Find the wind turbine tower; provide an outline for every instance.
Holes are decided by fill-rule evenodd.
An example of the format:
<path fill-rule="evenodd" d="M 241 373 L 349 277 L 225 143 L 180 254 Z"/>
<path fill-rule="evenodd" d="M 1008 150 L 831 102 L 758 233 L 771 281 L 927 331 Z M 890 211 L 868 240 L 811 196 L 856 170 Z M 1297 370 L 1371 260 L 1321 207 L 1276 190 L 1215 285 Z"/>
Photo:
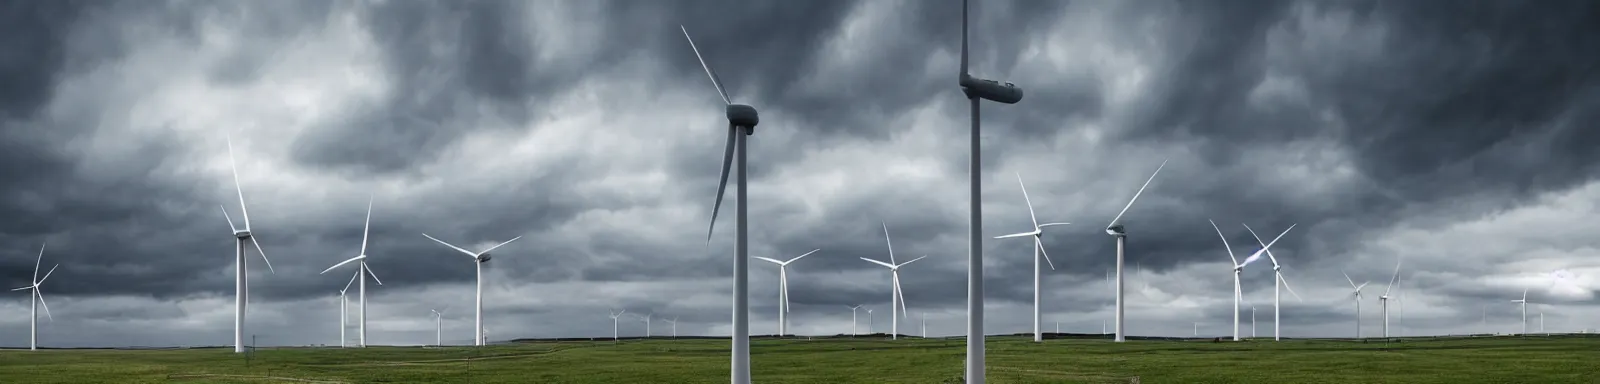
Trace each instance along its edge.
<path fill-rule="evenodd" d="M 1370 283 L 1370 280 L 1359 285 L 1356 285 L 1347 273 L 1341 272 L 1353 288 L 1353 298 L 1355 302 L 1356 316 L 1355 322 L 1356 326 L 1356 331 L 1355 338 L 1359 339 L 1362 337 L 1361 330 L 1360 306 L 1361 290 Z"/>
<path fill-rule="evenodd" d="M 964 373 L 966 384 L 982 384 L 985 380 L 985 349 L 983 325 L 983 299 L 981 173 L 980 99 L 1013 105 L 1023 98 L 1023 90 L 1009 82 L 1003 84 L 997 81 L 975 77 L 969 74 L 968 14 L 970 6 L 968 0 L 963 0 L 960 69 L 958 84 L 969 101 L 971 114 L 969 177 L 970 182 L 969 207 L 969 240 L 967 346 Z"/>
<path fill-rule="evenodd" d="M 756 258 L 776 264 L 780 268 L 779 281 L 779 287 L 778 330 L 777 336 L 781 337 L 787 334 L 787 322 L 786 313 L 790 311 L 789 302 L 789 296 L 787 290 L 787 278 L 786 267 L 790 264 L 802 258 L 821 250 L 815 248 L 814 250 L 788 260 L 784 261 L 763 257 L 754 257 Z"/>
<path fill-rule="evenodd" d="M 1286 289 L 1299 301 L 1304 301 L 1292 289 L 1284 278 L 1281 269 L 1281 265 L 1275 258 L 1275 257 L 1269 249 L 1266 253 L 1273 265 L 1273 269 L 1275 277 L 1274 298 L 1274 340 L 1278 342 L 1281 338 L 1281 314 L 1280 288 Z M 1244 225 L 1246 228 L 1264 249 L 1267 248 L 1267 243 L 1263 242 L 1259 236 L 1247 225 Z M 1289 226 L 1292 229 L 1294 225 Z"/>
<path fill-rule="evenodd" d="M 1389 298 L 1389 294 L 1393 287 L 1398 276 L 1402 260 L 1397 262 L 1395 271 L 1390 283 L 1386 288 L 1384 294 L 1379 298 L 1382 306 L 1383 326 L 1383 337 L 1388 338 L 1389 334 L 1388 328 L 1387 305 Z"/>
<path fill-rule="evenodd" d="M 45 274 L 44 278 L 40 278 L 38 274 L 39 268 L 42 262 L 42 256 L 46 244 L 42 244 L 38 258 L 36 260 L 36 266 L 33 277 L 32 283 L 28 286 L 12 289 L 12 291 L 30 290 L 30 350 L 36 350 L 37 346 L 37 335 L 36 331 L 37 319 L 37 310 L 39 305 L 43 304 L 47 315 L 47 319 L 53 321 L 53 317 L 44 301 L 40 289 L 41 283 L 48 278 L 59 265 L 55 265 Z"/>
<path fill-rule="evenodd" d="M 1040 224 L 1031 205 L 1031 200 L 1028 196 L 1019 172 L 1017 176 L 1021 190 L 1024 196 L 1033 226 L 1032 231 L 994 237 L 997 239 L 1029 236 L 1033 239 L 1034 289 L 1034 297 L 1033 320 L 1034 342 L 1042 342 L 1041 317 L 1042 291 L 1042 270 L 1040 260 L 1044 258 L 1044 262 L 1048 264 L 1051 270 L 1055 269 L 1043 247 L 1041 238 L 1043 227 L 1062 225 L 1067 225 L 1071 223 L 1059 222 Z"/>
<path fill-rule="evenodd" d="M 889 240 L 889 235 L 885 224 L 883 225 L 884 230 L 888 244 L 890 262 L 887 263 L 871 259 L 861 258 L 863 260 L 871 262 L 889 268 L 891 272 L 892 287 L 891 298 L 891 310 L 890 312 L 892 321 L 891 340 L 897 340 L 898 332 L 898 320 L 902 315 L 909 319 L 909 315 L 906 312 L 898 273 L 899 269 L 904 266 L 927 257 L 926 255 L 914 259 L 903 263 L 895 263 L 892 248 L 892 240 Z M 899 311 L 895 311 L 898 307 Z"/>
<path fill-rule="evenodd" d="M 365 261 L 368 257 L 365 251 L 367 247 L 372 203 L 370 197 L 363 233 L 363 239 L 361 249 L 358 255 L 336 264 L 321 272 L 321 275 L 341 266 L 355 261 L 357 265 L 358 295 L 359 299 L 358 308 L 359 345 L 364 348 L 367 344 L 366 337 L 366 316 L 365 287 L 366 276 L 371 276 L 377 284 L 382 285 L 381 281 L 371 271 Z"/>
<path fill-rule="evenodd" d="M 1125 312 L 1123 268 L 1127 233 L 1124 226 L 1119 222 L 1121 218 L 1134 203 L 1167 162 L 1163 162 L 1138 191 L 1124 208 L 1111 222 L 1106 229 L 1106 233 L 1115 237 L 1117 244 L 1115 296 L 1115 316 L 1114 325 L 1115 333 L 1114 342 L 1125 342 L 1124 316 Z"/>
<path fill-rule="evenodd" d="M 244 335 L 245 331 L 245 321 L 248 298 L 248 268 L 246 260 L 247 243 L 254 246 L 269 269 L 269 273 L 275 274 L 274 270 L 252 231 L 247 209 L 240 184 L 236 165 L 231 144 L 231 137 L 227 137 L 229 153 L 230 166 L 241 206 L 241 213 L 244 224 L 243 228 L 235 226 L 225 207 L 219 205 L 233 233 L 236 245 L 236 299 L 234 349 L 235 353 L 245 353 Z"/>

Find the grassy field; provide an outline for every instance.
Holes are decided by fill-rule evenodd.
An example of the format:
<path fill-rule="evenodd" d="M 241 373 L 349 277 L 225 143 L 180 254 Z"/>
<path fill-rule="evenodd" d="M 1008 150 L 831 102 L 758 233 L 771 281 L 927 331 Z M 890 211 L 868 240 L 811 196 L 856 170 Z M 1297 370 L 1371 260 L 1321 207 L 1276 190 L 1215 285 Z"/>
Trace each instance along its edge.
<path fill-rule="evenodd" d="M 1038 345 L 1023 337 L 990 337 L 988 345 L 988 382 L 997 383 L 1600 383 L 1600 337 L 1539 337 L 1421 338 L 1386 344 L 1380 341 L 1306 340 L 1228 342 L 1135 340 L 1118 345 L 1102 339 L 1052 339 Z M 0 383 L 240 383 L 245 382 L 372 383 L 726 383 L 729 369 L 728 341 L 711 339 L 653 339 L 612 342 L 528 342 L 474 348 L 370 347 L 365 349 L 295 348 L 260 349 L 248 358 L 225 349 L 149 350 L 0 350 Z M 960 383 L 965 341 L 954 339 L 817 338 L 752 341 L 753 381 L 763 383 Z"/>

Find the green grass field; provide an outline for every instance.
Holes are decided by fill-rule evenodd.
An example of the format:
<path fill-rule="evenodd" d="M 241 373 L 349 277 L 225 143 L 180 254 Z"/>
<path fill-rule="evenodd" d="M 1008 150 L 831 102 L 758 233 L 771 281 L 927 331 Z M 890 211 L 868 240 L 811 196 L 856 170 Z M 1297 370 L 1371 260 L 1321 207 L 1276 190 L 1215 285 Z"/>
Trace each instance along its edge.
<path fill-rule="evenodd" d="M 997 383 L 1600 383 L 1600 338 L 1573 336 L 1541 337 L 1419 338 L 1393 343 L 1334 340 L 1251 341 L 1235 343 L 1203 341 L 1132 341 L 1118 345 L 1103 339 L 1053 339 L 1037 345 L 1022 337 L 990 337 L 988 345 L 988 382 Z M 368 383 L 726 383 L 729 369 L 728 341 L 711 339 L 653 339 L 612 342 L 529 342 L 474 348 L 371 347 L 364 349 L 310 348 L 259 349 L 248 359 L 227 349 L 153 350 L 0 350 L 0 383 L 232 383 L 251 382 Z M 818 338 L 752 341 L 753 381 L 763 383 L 960 383 L 965 341 L 945 339 Z"/>

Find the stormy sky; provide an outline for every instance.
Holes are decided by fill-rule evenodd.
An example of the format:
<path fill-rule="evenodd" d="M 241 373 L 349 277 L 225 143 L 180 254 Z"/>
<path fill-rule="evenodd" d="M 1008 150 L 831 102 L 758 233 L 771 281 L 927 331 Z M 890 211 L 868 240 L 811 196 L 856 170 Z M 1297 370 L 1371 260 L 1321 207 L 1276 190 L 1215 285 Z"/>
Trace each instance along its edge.
<path fill-rule="evenodd" d="M 251 252 L 249 332 L 263 345 L 338 344 L 338 296 L 354 269 L 319 272 L 360 252 L 366 202 L 373 200 L 368 262 L 383 285 L 367 284 L 370 344 L 431 344 L 435 325 L 428 309 L 442 309 L 445 343 L 470 344 L 475 273 L 471 260 L 421 234 L 477 250 L 521 235 L 485 265 L 485 322 L 490 338 L 610 336 L 609 309 L 679 318 L 679 335 L 726 335 L 730 328 L 734 204 L 732 187 L 709 245 L 705 242 L 726 131 L 722 103 L 678 27 L 685 26 L 736 102 L 759 107 L 762 122 L 749 139 L 750 255 L 783 259 L 822 249 L 790 266 L 791 333 L 849 333 L 853 304 L 874 308 L 877 331 L 888 330 L 889 271 L 859 258 L 887 259 L 886 225 L 897 261 L 928 255 L 901 270 L 909 318 L 899 331 L 916 335 L 924 312 L 930 336 L 964 333 L 970 110 L 957 85 L 961 9 L 958 1 L 0 1 L 0 206 L 0 283 L 28 287 L 42 245 L 44 269 L 61 265 L 41 288 L 54 320 L 39 319 L 42 346 L 227 345 L 233 341 L 234 242 L 219 207 L 242 220 L 227 157 L 230 136 L 252 227 L 274 270 Z M 1020 104 L 982 104 L 983 233 L 989 237 L 1031 230 L 1019 173 L 1041 222 L 1066 221 L 1042 237 L 1056 269 L 1043 272 L 1045 330 L 1094 333 L 1113 316 L 1107 270 L 1115 266 L 1114 240 L 1103 229 L 1157 166 L 1170 161 L 1126 215 L 1128 328 L 1133 336 L 1231 333 L 1231 266 L 1211 219 L 1241 257 L 1259 248 L 1242 223 L 1269 237 L 1295 225 L 1272 249 L 1294 294 L 1282 293 L 1284 336 L 1351 336 L 1357 320 L 1348 281 L 1367 282 L 1360 320 L 1368 337 L 1380 332 L 1379 300 L 1403 258 L 1390 321 L 1400 335 L 1520 331 L 1519 297 L 1527 290 L 1532 331 L 1541 310 L 1551 331 L 1591 330 L 1600 312 L 1595 203 L 1600 197 L 1600 72 L 1595 65 L 1600 12 L 1592 1 L 985 1 L 972 5 L 972 73 L 1023 87 Z M 1033 267 L 1027 239 L 985 240 L 986 328 L 992 335 L 1030 330 Z M 1245 335 L 1253 304 L 1261 336 L 1271 334 L 1272 262 L 1263 258 L 1242 271 Z M 778 268 L 756 260 L 750 264 L 752 333 L 775 332 Z M 18 290 L 0 300 L 0 346 L 27 346 L 28 294 Z M 645 323 L 628 319 L 621 333 L 642 336 Z"/>

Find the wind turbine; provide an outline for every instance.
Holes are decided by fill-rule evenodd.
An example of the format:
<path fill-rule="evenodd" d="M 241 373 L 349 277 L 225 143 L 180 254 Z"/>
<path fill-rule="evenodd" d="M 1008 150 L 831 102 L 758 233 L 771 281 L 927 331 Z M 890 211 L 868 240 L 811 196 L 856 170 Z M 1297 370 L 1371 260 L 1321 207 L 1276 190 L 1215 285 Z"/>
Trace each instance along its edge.
<path fill-rule="evenodd" d="M 1261 249 L 1253 253 L 1245 259 L 1242 263 L 1233 255 L 1225 237 L 1213 221 L 1211 223 L 1221 239 L 1229 255 L 1234 264 L 1233 268 L 1234 292 L 1234 330 L 1233 341 L 1239 341 L 1240 309 L 1240 303 L 1242 299 L 1242 293 L 1240 277 L 1243 268 L 1247 265 L 1259 259 L 1262 254 L 1266 253 L 1270 254 L 1270 246 L 1274 244 L 1279 239 L 1290 231 L 1296 225 L 1292 225 L 1271 242 L 1262 245 Z"/>
<path fill-rule="evenodd" d="M 626 309 L 623 309 L 619 311 L 614 310 L 611 312 L 610 317 L 613 321 L 613 335 L 614 341 L 620 341 L 618 330 L 619 317 L 626 312 Z"/>
<path fill-rule="evenodd" d="M 1361 289 L 1370 283 L 1370 280 L 1359 285 L 1354 284 L 1352 279 L 1348 275 L 1342 271 L 1341 272 L 1353 288 L 1353 296 L 1356 306 L 1356 338 L 1361 339 L 1360 307 Z"/>
<path fill-rule="evenodd" d="M 1518 300 L 1511 300 L 1512 303 L 1518 303 L 1521 305 L 1522 315 L 1522 330 L 1521 334 L 1526 336 L 1527 332 L 1527 294 L 1528 290 L 1526 288 L 1523 294 L 1522 299 Z"/>
<path fill-rule="evenodd" d="M 859 334 L 857 327 L 858 322 L 857 311 L 863 305 L 858 305 L 849 308 L 852 309 L 852 331 L 851 335 L 853 336 Z"/>
<path fill-rule="evenodd" d="M 1041 238 L 1043 227 L 1071 224 L 1063 222 L 1056 222 L 1039 224 L 1019 172 L 1017 176 L 1033 225 L 1032 231 L 995 237 L 996 239 L 1029 236 L 1033 237 L 1034 289 L 1034 303 L 1033 320 L 1034 342 L 1042 342 L 1041 319 L 1042 287 L 1041 289 L 1042 271 L 1040 261 L 1041 257 L 1048 264 L 1051 270 L 1055 269 L 1043 247 Z"/>
<path fill-rule="evenodd" d="M 787 291 L 787 281 L 786 266 L 810 254 L 820 251 L 820 249 L 814 249 L 814 250 L 793 258 L 786 261 L 780 261 L 775 259 L 763 257 L 756 257 L 754 258 L 777 264 L 780 269 L 779 290 L 780 301 L 778 310 L 779 314 L 778 319 L 778 336 L 781 337 L 786 334 L 787 330 L 786 313 L 790 311 L 789 302 L 789 297 Z"/>
<path fill-rule="evenodd" d="M 246 259 L 246 243 L 253 244 L 269 269 L 269 273 L 276 274 L 256 239 L 251 227 L 245 202 L 240 184 L 236 165 L 231 144 L 231 137 L 226 138 L 229 151 L 230 166 L 241 206 L 241 212 L 244 223 L 243 229 L 235 226 L 225 207 L 219 205 L 227 220 L 236 242 L 236 301 L 234 347 L 234 353 L 245 353 L 244 336 L 245 321 L 248 297 L 248 269 Z"/>
<path fill-rule="evenodd" d="M 447 311 L 449 307 L 447 305 L 444 309 L 440 310 L 435 310 L 429 309 L 436 318 L 436 346 L 442 346 L 442 318 L 443 314 Z"/>
<path fill-rule="evenodd" d="M 966 360 L 964 370 L 967 384 L 982 384 L 985 380 L 985 355 L 983 324 L 984 320 L 982 250 L 981 170 L 980 98 L 1004 104 L 1015 104 L 1023 98 L 1023 90 L 1011 83 L 1002 83 L 972 76 L 969 72 L 968 14 L 970 6 L 968 0 L 963 0 L 960 69 L 958 84 L 969 101 L 971 119 L 969 173 L 970 186 L 969 201 L 968 308 Z"/>
<path fill-rule="evenodd" d="M 341 306 L 340 312 L 341 316 L 340 323 L 341 326 L 340 333 L 341 348 L 345 348 L 347 341 L 346 331 L 347 329 L 347 318 L 348 320 L 347 309 L 348 305 L 347 303 L 346 292 L 355 281 L 361 272 L 357 271 L 351 278 L 345 287 L 339 291 L 339 294 Z"/>
<path fill-rule="evenodd" d="M 869 315 L 869 335 L 874 333 L 875 319 L 873 315 L 873 308 L 866 308 Z"/>
<path fill-rule="evenodd" d="M 1250 307 L 1251 313 L 1251 338 L 1253 339 L 1257 337 L 1256 329 L 1256 309 L 1253 303 Z"/>
<path fill-rule="evenodd" d="M 40 278 L 38 274 L 39 268 L 42 262 L 42 256 L 46 244 L 42 244 L 38 258 L 36 260 L 36 267 L 31 285 L 10 290 L 12 291 L 30 290 L 30 350 L 36 350 L 37 346 L 36 328 L 37 318 L 36 314 L 39 305 L 43 304 L 48 318 L 53 322 L 53 317 L 50 313 L 48 306 L 45 302 L 40 291 L 40 286 L 59 265 L 55 265 L 47 272 L 43 278 Z"/>
<path fill-rule="evenodd" d="M 436 242 L 458 251 L 474 259 L 476 270 L 475 328 L 475 346 L 485 346 L 485 332 L 483 328 L 483 298 L 482 294 L 483 286 L 482 272 L 484 264 L 491 260 L 490 252 L 500 247 L 522 238 L 521 235 L 488 248 L 480 252 L 472 252 L 443 241 L 422 232 L 422 235 Z"/>
<path fill-rule="evenodd" d="M 1383 337 L 1389 337 L 1388 327 L 1387 306 L 1390 291 L 1391 291 L 1397 279 L 1402 260 L 1398 261 L 1397 262 L 1396 268 L 1393 276 L 1383 295 L 1379 298 L 1382 306 L 1383 324 Z"/>
<path fill-rule="evenodd" d="M 635 314 L 635 317 L 645 323 L 647 327 L 647 331 L 645 337 L 647 339 L 651 337 L 651 326 L 652 322 L 653 312 L 646 315 L 639 315 Z"/>
<path fill-rule="evenodd" d="M 360 253 L 356 256 L 336 264 L 321 272 L 321 275 L 341 266 L 353 262 L 357 263 L 358 296 L 359 298 L 358 309 L 359 345 L 364 348 L 367 344 L 366 339 L 366 316 L 365 287 L 366 276 L 371 276 L 375 282 L 382 286 L 381 280 L 370 269 L 365 261 L 368 257 L 365 251 L 367 247 L 371 213 L 372 201 L 369 196 L 369 204 L 363 232 L 363 238 Z"/>
<path fill-rule="evenodd" d="M 669 323 L 672 327 L 672 338 L 676 338 L 677 334 L 676 333 L 676 327 L 678 316 L 677 318 L 676 316 L 671 319 L 664 319 L 664 321 Z"/>
<path fill-rule="evenodd" d="M 1266 253 L 1273 265 L 1273 269 L 1275 277 L 1274 298 L 1274 340 L 1279 341 L 1281 337 L 1280 298 L 1280 293 L 1279 288 L 1285 288 L 1299 301 L 1304 301 L 1292 289 L 1284 278 L 1281 272 L 1281 265 L 1269 249 Z M 1246 228 L 1265 250 L 1267 245 L 1248 225 L 1244 225 Z M 1292 229 L 1294 224 L 1289 227 Z"/>
<path fill-rule="evenodd" d="M 721 175 L 707 236 L 708 245 L 726 185 L 731 164 L 737 160 L 736 185 L 736 227 L 735 244 L 732 348 L 731 381 L 735 384 L 746 384 L 750 382 L 748 299 L 748 206 L 746 178 L 747 136 L 753 135 L 754 129 L 759 122 L 758 112 L 754 107 L 742 104 L 734 104 L 718 78 L 700 54 L 685 27 L 680 26 L 695 55 L 715 87 L 725 104 L 725 114 L 729 122 L 729 129 L 721 169 Z"/>
<path fill-rule="evenodd" d="M 921 338 L 926 339 L 927 337 L 926 316 L 926 312 L 921 312 L 922 321 Z M 1542 311 L 1541 313 L 1541 325 L 1542 323 Z"/>
<path fill-rule="evenodd" d="M 1124 226 L 1120 224 L 1119 220 L 1134 203 L 1168 161 L 1164 160 L 1163 162 L 1138 191 L 1124 208 L 1111 222 L 1106 228 L 1106 232 L 1116 238 L 1117 246 L 1115 298 L 1115 316 L 1114 325 L 1115 333 L 1114 342 L 1125 342 L 1124 316 L 1125 310 L 1124 295 L 1123 268 L 1126 239 L 1127 235 Z"/>
<path fill-rule="evenodd" d="M 884 266 L 890 269 L 892 277 L 891 308 L 891 317 L 892 321 L 891 340 L 897 340 L 898 332 L 898 323 L 899 315 L 909 318 L 909 316 L 905 309 L 898 271 L 901 267 L 927 257 L 925 255 L 904 263 L 895 264 L 892 248 L 892 240 L 889 240 L 889 235 L 885 224 L 883 224 L 884 230 L 888 244 L 890 262 L 886 263 L 879 261 L 862 257 L 861 259 L 867 261 Z M 895 308 L 899 308 L 901 311 L 897 313 Z"/>

